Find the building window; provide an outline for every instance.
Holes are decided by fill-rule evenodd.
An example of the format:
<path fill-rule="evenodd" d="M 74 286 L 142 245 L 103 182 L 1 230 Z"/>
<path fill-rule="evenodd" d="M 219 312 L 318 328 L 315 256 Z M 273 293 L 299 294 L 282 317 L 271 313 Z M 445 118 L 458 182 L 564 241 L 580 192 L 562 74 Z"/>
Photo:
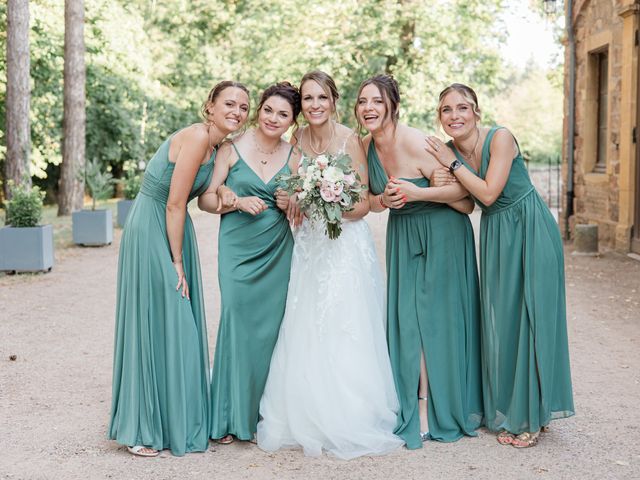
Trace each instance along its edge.
<path fill-rule="evenodd" d="M 596 65 L 597 93 L 597 153 L 595 166 L 593 171 L 596 173 L 606 173 L 607 141 L 608 119 L 608 51 L 602 51 L 593 54 Z"/>

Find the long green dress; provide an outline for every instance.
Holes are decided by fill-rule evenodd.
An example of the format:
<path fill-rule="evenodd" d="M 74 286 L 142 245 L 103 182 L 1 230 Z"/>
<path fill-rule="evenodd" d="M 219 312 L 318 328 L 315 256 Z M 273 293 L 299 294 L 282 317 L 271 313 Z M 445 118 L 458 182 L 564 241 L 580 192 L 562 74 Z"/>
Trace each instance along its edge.
<path fill-rule="evenodd" d="M 277 174 L 266 183 L 255 173 L 237 151 L 239 158 L 229 171 L 226 183 L 238 196 L 258 196 L 268 205 L 267 210 L 255 216 L 241 211 L 230 212 L 222 216 L 219 234 L 219 283 L 221 295 L 221 316 L 216 345 L 211 391 L 212 411 L 210 432 L 211 438 L 217 439 L 231 433 L 241 440 L 253 440 L 259 418 L 259 404 L 265 385 L 272 355 L 285 309 L 293 245 L 293 238 L 286 216 L 275 204 L 276 178 L 279 173 L 290 173 L 287 162 Z"/>
<path fill-rule="evenodd" d="M 493 431 L 506 430 L 513 433 L 535 432 L 554 419 L 574 415 L 566 322 L 564 267 L 562 243 L 557 223 L 530 181 L 522 156 L 518 150 L 502 193 L 492 205 L 487 206 L 476 200 L 482 211 L 480 235 L 480 278 L 482 309 L 483 386 L 486 426 Z M 494 127 L 489 132 L 483 145 L 480 171 L 476 172 L 467 164 L 468 168 L 484 180 L 490 163 L 490 145 L 495 132 L 501 127 Z M 463 163 L 463 158 L 450 141 L 450 146 Z"/>
<path fill-rule="evenodd" d="M 387 229 L 386 261 L 387 267 L 387 336 L 392 369 L 400 404 L 396 433 L 404 440 L 409 449 L 421 448 L 418 394 L 421 352 L 425 354 L 428 377 L 428 412 L 429 434 L 431 439 L 446 442 L 456 441 L 464 435 L 475 436 L 482 419 L 482 402 L 480 358 L 480 307 L 477 270 L 473 231 L 468 216 L 458 212 L 444 204 L 429 202 L 409 202 L 401 209 L 390 209 Z M 383 191 L 388 180 L 372 140 L 368 152 L 369 179 L 371 192 L 377 195 Z M 429 187 L 428 178 L 407 179 L 421 188 Z"/>
<path fill-rule="evenodd" d="M 190 293 L 190 301 L 176 290 L 178 279 L 172 260 L 166 228 L 166 202 L 175 165 L 168 158 L 171 136 L 160 147 L 147 166 L 140 192 L 127 218 L 121 241 L 119 258 L 111 417 L 108 436 L 127 446 L 144 445 L 158 450 L 170 448 L 174 455 L 182 456 L 187 452 L 204 451 L 208 448 L 208 349 L 199 259 L 194 228 L 188 212 L 184 224 L 183 265 Z M 208 162 L 199 168 L 189 196 L 189 201 L 207 189 L 213 170 L 215 151 Z"/>

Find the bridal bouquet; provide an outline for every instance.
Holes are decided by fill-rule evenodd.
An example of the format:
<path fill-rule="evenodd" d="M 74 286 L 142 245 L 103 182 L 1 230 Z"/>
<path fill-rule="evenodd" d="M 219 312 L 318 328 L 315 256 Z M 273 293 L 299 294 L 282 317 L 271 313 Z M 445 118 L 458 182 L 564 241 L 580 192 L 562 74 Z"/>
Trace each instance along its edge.
<path fill-rule="evenodd" d="M 360 200 L 361 194 L 367 187 L 361 184 L 359 175 L 355 172 L 351 165 L 351 158 L 343 153 L 334 155 L 328 154 L 320 155 L 314 158 L 303 156 L 298 172 L 290 175 L 280 175 L 277 180 L 281 188 L 290 195 L 297 194 L 299 206 L 311 220 L 316 220 L 324 222 L 326 226 L 326 232 L 330 239 L 337 239 L 341 232 L 342 213 L 353 209 L 355 204 Z"/>

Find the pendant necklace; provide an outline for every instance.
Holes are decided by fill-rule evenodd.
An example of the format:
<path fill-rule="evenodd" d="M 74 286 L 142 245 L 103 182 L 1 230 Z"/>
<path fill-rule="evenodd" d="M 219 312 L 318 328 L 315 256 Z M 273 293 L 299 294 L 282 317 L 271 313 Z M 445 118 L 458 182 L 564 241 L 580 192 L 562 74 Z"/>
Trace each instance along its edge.
<path fill-rule="evenodd" d="M 467 162 L 471 164 L 471 159 L 473 156 L 475 161 L 475 151 L 477 147 L 479 141 L 480 133 L 478 128 L 476 127 L 477 136 L 473 147 L 468 154 L 465 154 L 463 150 L 458 146 L 454 144 L 456 148 Z"/>
<path fill-rule="evenodd" d="M 254 130 L 253 136 L 254 144 L 257 150 L 261 153 L 265 155 L 271 156 L 272 155 L 278 150 L 282 142 L 281 138 L 275 147 L 273 150 L 269 151 L 264 150 L 259 144 L 256 137 L 255 131 Z M 261 158 L 260 163 L 265 166 L 268 162 L 267 160 L 262 160 Z"/>

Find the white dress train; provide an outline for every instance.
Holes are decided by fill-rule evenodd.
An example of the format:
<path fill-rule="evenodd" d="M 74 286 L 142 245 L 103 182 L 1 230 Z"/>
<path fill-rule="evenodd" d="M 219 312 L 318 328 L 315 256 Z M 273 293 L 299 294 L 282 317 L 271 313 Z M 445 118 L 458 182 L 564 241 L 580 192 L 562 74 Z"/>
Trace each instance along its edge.
<path fill-rule="evenodd" d="M 260 449 L 274 451 L 282 447 L 303 447 L 305 455 L 318 456 L 324 450 L 339 458 L 348 459 L 364 455 L 379 455 L 387 453 L 402 445 L 403 441 L 393 433 L 398 405 L 388 354 L 385 331 L 385 288 L 369 227 L 364 220 L 344 221 L 342 234 L 335 241 L 328 238 L 322 225 L 306 220 L 296 232 L 286 310 L 272 359 L 266 387 L 260 403 L 261 420 L 258 425 L 257 439 Z"/>

